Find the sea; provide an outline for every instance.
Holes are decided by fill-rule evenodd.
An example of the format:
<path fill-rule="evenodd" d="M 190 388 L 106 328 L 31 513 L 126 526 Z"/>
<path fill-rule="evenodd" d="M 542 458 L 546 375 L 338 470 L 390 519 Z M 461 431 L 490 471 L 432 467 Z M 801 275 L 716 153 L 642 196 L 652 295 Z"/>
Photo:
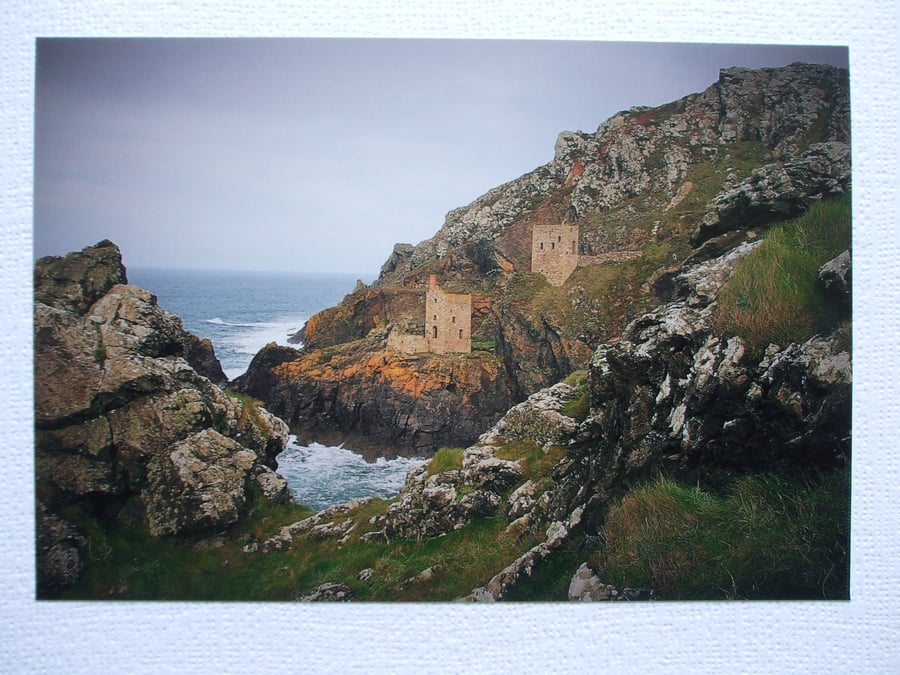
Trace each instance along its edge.
<path fill-rule="evenodd" d="M 232 379 L 245 372 L 255 354 L 269 342 L 292 346 L 288 341 L 314 313 L 336 304 L 355 287 L 358 276 L 343 274 L 153 269 L 147 268 L 127 268 L 128 281 L 155 294 L 161 307 L 180 316 L 187 330 L 211 341 L 227 378 Z M 293 435 L 288 445 L 277 458 L 278 472 L 285 478 L 296 501 L 319 510 L 359 497 L 391 498 L 397 494 L 409 469 L 422 463 L 424 459 L 401 457 L 369 461 L 351 448 L 311 442 L 302 446 Z"/>

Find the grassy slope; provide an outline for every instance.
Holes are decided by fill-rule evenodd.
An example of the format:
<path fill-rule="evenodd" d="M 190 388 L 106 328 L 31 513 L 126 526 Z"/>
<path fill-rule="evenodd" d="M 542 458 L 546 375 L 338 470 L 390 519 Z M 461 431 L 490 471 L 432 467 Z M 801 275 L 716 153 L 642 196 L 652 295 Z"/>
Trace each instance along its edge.
<path fill-rule="evenodd" d="M 370 530 L 368 519 L 386 508 L 387 501 L 367 504 L 352 516 L 356 526 L 349 542 L 341 547 L 333 540 L 315 540 L 305 535 L 295 537 L 291 550 L 271 553 L 243 553 L 241 547 L 249 541 L 271 537 L 284 525 L 298 520 L 310 513 L 297 506 L 270 508 L 254 515 L 250 523 L 217 546 L 199 549 L 190 543 L 155 538 L 137 528 L 117 528 L 108 532 L 84 518 L 79 522 L 90 537 L 85 570 L 77 584 L 63 593 L 63 599 L 194 600 L 295 600 L 326 582 L 345 583 L 353 589 L 356 600 L 451 600 L 469 593 L 518 556 L 525 544 L 504 533 L 506 522 L 500 519 L 487 518 L 440 538 L 398 541 L 389 544 L 360 541 L 359 534 Z M 428 582 L 403 583 L 428 568 L 438 566 L 438 573 Z M 368 582 L 359 581 L 358 573 L 370 567 L 374 572 Z"/>
<path fill-rule="evenodd" d="M 533 317 L 542 317 L 561 328 L 568 337 L 581 339 L 592 347 L 617 335 L 627 322 L 656 305 L 658 301 L 646 283 L 659 269 L 676 265 L 692 252 L 687 238 L 706 211 L 708 202 L 722 189 L 723 184 L 737 182 L 765 163 L 765 149 L 760 142 L 745 141 L 721 145 L 713 158 L 697 154 L 688 169 L 684 183 L 691 182 L 692 188 L 678 204 L 670 208 L 658 193 L 641 194 L 626 200 L 618 207 L 609 211 L 589 214 L 580 222 L 583 240 L 598 236 L 603 229 L 612 237 L 624 231 L 626 240 L 640 242 L 641 256 L 624 262 L 579 267 L 561 287 L 552 287 L 540 275 L 520 273 L 515 276 L 506 291 L 511 299 L 520 301 L 523 312 Z"/>
<path fill-rule="evenodd" d="M 762 244 L 746 258 L 731 277 L 719 296 L 716 320 L 718 330 L 725 335 L 739 334 L 755 351 L 763 350 L 769 343 L 784 344 L 805 340 L 817 332 L 831 331 L 841 319 L 848 318 L 846 308 L 837 307 L 825 294 L 817 282 L 817 273 L 821 266 L 850 246 L 851 222 L 851 197 L 847 195 L 837 200 L 817 203 L 799 218 L 773 228 L 766 235 Z"/>
<path fill-rule="evenodd" d="M 789 481 L 773 476 L 755 476 L 738 480 L 724 496 L 717 496 L 662 479 L 632 491 L 610 510 L 603 533 L 607 543 L 599 560 L 606 581 L 622 587 L 649 585 L 665 599 L 848 599 L 848 570 L 850 514 L 849 471 L 839 471 L 809 483 Z"/>

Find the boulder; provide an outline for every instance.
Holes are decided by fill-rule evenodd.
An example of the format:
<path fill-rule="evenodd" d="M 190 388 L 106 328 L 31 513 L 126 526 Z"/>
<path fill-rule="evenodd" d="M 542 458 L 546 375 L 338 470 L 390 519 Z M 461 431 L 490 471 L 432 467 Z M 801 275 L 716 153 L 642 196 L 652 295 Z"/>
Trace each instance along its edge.
<path fill-rule="evenodd" d="M 572 577 L 568 590 L 568 600 L 573 601 L 580 601 L 584 602 L 614 600 L 618 599 L 619 593 L 615 586 L 604 584 L 594 571 L 587 563 L 583 563 Z"/>
<path fill-rule="evenodd" d="M 34 274 L 34 302 L 82 314 L 116 284 L 126 284 L 126 271 L 121 259 L 121 254 L 117 246 L 108 240 L 104 240 L 95 245 L 88 247 L 77 253 L 71 253 L 63 257 L 54 256 L 44 257 L 36 262 Z"/>
<path fill-rule="evenodd" d="M 320 585 L 312 592 L 298 598 L 302 602 L 343 602 L 351 600 L 353 596 L 353 592 L 351 588 L 344 584 L 331 582 Z"/>
<path fill-rule="evenodd" d="M 825 291 L 845 304 L 849 304 L 851 299 L 851 256 L 850 251 L 846 250 L 822 266 L 819 271 L 818 278 Z"/>
<path fill-rule="evenodd" d="M 212 429 L 205 429 L 174 444 L 151 458 L 147 470 L 147 484 L 142 493 L 150 534 L 162 535 L 223 528 L 236 522 L 247 505 L 247 489 L 257 457 L 255 453 Z"/>

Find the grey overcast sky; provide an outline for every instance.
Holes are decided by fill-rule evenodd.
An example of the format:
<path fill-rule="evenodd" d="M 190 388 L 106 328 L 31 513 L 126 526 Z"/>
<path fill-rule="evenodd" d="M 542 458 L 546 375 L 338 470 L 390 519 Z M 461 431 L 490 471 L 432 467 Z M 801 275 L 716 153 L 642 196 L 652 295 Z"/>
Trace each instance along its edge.
<path fill-rule="evenodd" d="M 779 66 L 802 61 L 848 66 L 845 47 L 762 46 L 528 41 L 325 39 L 39 39 L 37 47 L 35 144 L 34 257 L 63 254 L 107 238 L 120 245 L 126 266 L 329 272 L 375 275 L 396 242 L 417 243 L 435 234 L 448 211 L 551 160 L 556 136 L 563 130 L 591 131 L 616 112 L 637 105 L 658 105 L 704 89 L 717 79 L 719 68 Z"/>

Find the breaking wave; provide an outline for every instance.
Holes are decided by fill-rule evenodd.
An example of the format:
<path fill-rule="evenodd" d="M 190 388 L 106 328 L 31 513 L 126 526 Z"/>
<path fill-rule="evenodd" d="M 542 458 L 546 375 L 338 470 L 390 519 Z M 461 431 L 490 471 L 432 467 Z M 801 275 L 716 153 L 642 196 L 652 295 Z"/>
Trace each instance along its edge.
<path fill-rule="evenodd" d="M 297 443 L 296 437 L 292 436 L 288 445 L 277 458 L 278 471 L 287 481 L 291 492 L 295 500 L 317 511 L 359 497 L 372 496 L 385 499 L 395 496 L 403 485 L 409 470 L 424 463 L 427 459 L 400 457 L 393 459 L 380 458 L 374 462 L 368 462 L 361 456 L 341 446 L 327 446 L 314 442 L 305 446 Z"/>

